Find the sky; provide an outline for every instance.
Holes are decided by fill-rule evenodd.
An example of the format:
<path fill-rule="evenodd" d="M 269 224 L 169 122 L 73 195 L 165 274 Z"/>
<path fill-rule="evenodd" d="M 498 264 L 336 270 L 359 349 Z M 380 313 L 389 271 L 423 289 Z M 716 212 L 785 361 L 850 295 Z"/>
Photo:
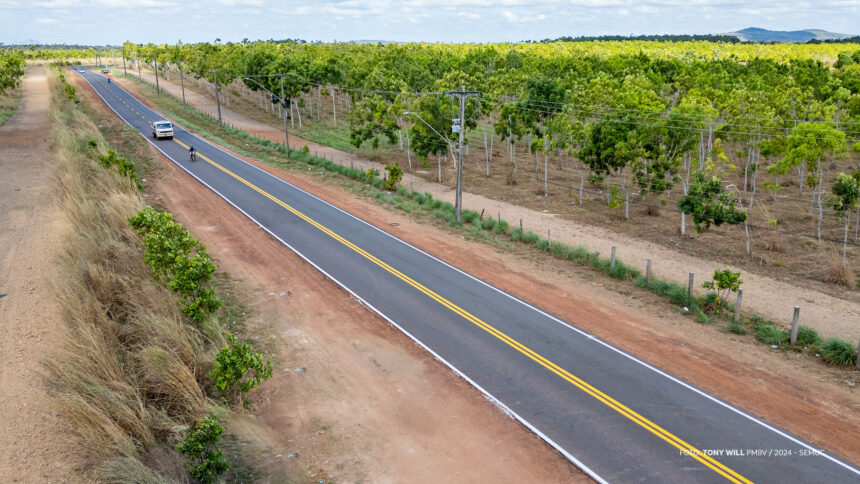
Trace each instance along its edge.
<path fill-rule="evenodd" d="M 117 45 L 127 40 L 137 43 L 201 42 L 282 39 L 290 38 L 324 42 L 366 40 L 445 42 L 511 42 L 571 36 L 723 33 L 752 26 L 778 30 L 822 29 L 840 33 L 860 34 L 860 0 L 793 1 L 789 0 L 655 0 L 645 1 L 623 0 L 348 0 L 340 1 L 246 0 L 0 0 L 0 44 L 57 43 L 95 45 Z"/>

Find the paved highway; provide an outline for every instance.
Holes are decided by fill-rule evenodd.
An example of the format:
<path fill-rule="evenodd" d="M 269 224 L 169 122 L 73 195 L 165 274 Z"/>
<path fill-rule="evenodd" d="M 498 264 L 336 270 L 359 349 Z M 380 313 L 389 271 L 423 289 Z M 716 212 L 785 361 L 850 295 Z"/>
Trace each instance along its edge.
<path fill-rule="evenodd" d="M 163 118 L 101 75 L 89 70 L 80 73 L 120 117 L 150 140 L 168 158 L 414 340 L 599 482 L 772 482 L 837 483 L 860 482 L 860 470 L 814 448 L 787 433 L 749 415 L 535 307 L 521 301 L 313 196 L 235 157 L 177 126 L 174 140 L 153 140 L 148 122 Z M 189 162 L 187 148 L 192 145 L 200 152 L 196 163 Z"/>

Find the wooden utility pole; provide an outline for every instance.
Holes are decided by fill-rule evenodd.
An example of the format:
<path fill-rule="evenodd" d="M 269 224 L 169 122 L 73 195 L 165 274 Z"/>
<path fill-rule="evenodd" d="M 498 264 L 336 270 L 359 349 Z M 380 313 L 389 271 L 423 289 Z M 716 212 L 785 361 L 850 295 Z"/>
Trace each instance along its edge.
<path fill-rule="evenodd" d="M 222 119 L 220 103 L 219 92 L 218 81 L 217 77 L 218 69 L 211 71 L 214 73 L 213 77 L 214 81 L 215 91 L 216 102 L 219 122 L 220 125 L 222 123 Z"/>
<path fill-rule="evenodd" d="M 469 96 L 476 96 L 480 94 L 480 91 L 466 91 L 465 86 L 461 86 L 461 90 L 457 91 L 445 91 L 445 94 L 458 97 L 459 103 L 459 116 L 458 151 L 457 176 L 456 183 L 455 212 L 457 222 L 462 222 L 462 181 L 463 159 L 463 148 L 465 133 L 465 109 L 466 101 Z"/>
<path fill-rule="evenodd" d="M 286 112 L 284 111 L 283 119 L 284 125 L 285 138 L 285 142 L 287 158 L 289 159 L 291 158 L 290 151 Z M 283 110 L 284 98 L 284 75 L 281 75 L 280 78 L 281 102 L 282 108 Z"/>

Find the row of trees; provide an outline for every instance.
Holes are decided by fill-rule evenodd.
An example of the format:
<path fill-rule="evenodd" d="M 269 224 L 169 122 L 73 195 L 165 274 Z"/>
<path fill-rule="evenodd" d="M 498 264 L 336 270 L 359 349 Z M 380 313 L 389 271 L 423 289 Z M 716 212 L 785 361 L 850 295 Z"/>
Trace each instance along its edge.
<path fill-rule="evenodd" d="M 544 166 L 544 187 L 547 192 L 548 158 L 564 155 L 580 160 L 586 170 L 581 175 L 606 188 L 612 202 L 627 209 L 631 191 L 660 200 L 677 187 L 689 201 L 701 171 L 705 182 L 737 170 L 743 178 L 730 189 L 737 213 L 752 210 L 759 185 L 775 196 L 789 178 L 796 183 L 799 197 L 808 196 L 810 213 L 816 214 L 818 238 L 825 212 L 841 214 L 828 200 L 827 187 L 837 180 L 830 163 L 860 149 L 860 46 L 851 44 L 803 45 L 762 45 L 697 42 L 676 43 L 633 41 L 486 45 L 415 44 L 399 45 L 277 43 L 273 42 L 157 45 L 123 44 L 123 58 L 150 64 L 162 72 L 170 66 L 223 85 L 240 78 L 251 91 L 264 89 L 292 100 L 313 91 L 317 97 L 345 93 L 353 145 L 395 143 L 398 134 L 406 132 L 408 150 L 422 158 L 451 155 L 452 119 L 458 116 L 454 100 L 440 92 L 460 86 L 481 90 L 483 96 L 469 99 L 463 130 L 482 129 L 485 138 L 502 137 L 509 151 L 512 180 L 516 180 L 518 163 L 513 146 L 525 146 Z M 737 214 L 728 220 L 745 221 Z"/>

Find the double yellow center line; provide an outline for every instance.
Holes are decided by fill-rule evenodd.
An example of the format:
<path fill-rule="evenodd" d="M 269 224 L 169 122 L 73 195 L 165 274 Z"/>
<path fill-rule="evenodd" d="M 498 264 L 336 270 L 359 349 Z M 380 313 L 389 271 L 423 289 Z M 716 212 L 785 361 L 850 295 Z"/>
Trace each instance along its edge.
<path fill-rule="evenodd" d="M 308 223 L 430 298 L 503 342 L 599 401 L 662 439 L 734 483 L 752 484 L 749 480 L 695 447 L 649 420 L 618 401 L 529 348 L 523 344 L 463 309 L 361 248 L 284 202 L 216 162 L 198 152 L 197 156 Z M 182 147 L 189 149 L 187 145 L 178 140 L 173 140 Z"/>

